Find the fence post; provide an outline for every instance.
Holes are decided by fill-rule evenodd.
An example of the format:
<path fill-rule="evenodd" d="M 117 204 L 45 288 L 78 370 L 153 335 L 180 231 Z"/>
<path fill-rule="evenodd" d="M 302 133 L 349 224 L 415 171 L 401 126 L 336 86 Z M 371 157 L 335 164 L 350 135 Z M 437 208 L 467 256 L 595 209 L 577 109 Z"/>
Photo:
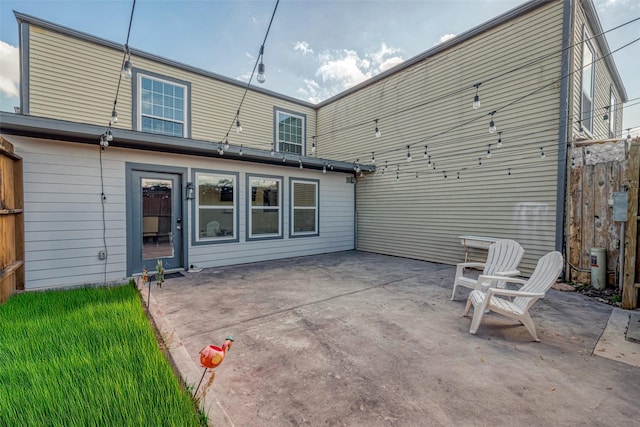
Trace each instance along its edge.
<path fill-rule="evenodd" d="M 636 282 L 639 278 L 637 274 L 637 243 L 638 222 L 639 218 L 638 213 L 638 204 L 640 169 L 640 142 L 635 142 L 630 146 L 629 175 L 628 206 L 626 228 L 624 271 L 624 276 L 622 300 L 622 307 L 625 309 L 633 309 L 637 308 L 637 294 L 639 285 Z"/>

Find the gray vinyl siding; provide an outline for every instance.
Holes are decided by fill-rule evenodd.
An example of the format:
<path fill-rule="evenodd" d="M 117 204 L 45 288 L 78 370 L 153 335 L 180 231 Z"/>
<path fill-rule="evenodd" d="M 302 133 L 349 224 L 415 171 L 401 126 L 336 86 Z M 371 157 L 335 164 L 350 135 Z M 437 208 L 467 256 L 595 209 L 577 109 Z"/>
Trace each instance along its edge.
<path fill-rule="evenodd" d="M 502 130 L 503 148 L 496 148 L 497 134 L 488 133 L 489 113 L 560 78 L 563 2 L 553 2 L 457 45 L 321 107 L 318 113 L 318 155 L 370 163 L 372 150 L 376 152 L 377 173 L 357 180 L 357 247 L 362 250 L 452 264 L 462 261 L 464 254 L 458 235 L 472 235 L 516 239 L 526 250 L 521 268 L 525 272 L 531 271 L 540 256 L 555 249 L 559 103 L 560 82 L 552 84 L 524 100 L 495 114 L 498 130 Z M 478 111 L 471 108 L 474 93 L 473 84 L 525 64 L 534 59 L 553 52 L 554 54 L 536 64 L 481 85 L 480 92 L 481 107 Z M 438 167 L 433 173 L 423 158 L 424 144 Z M 413 161 L 406 163 L 406 144 L 415 144 L 411 149 Z M 379 118 L 380 138 L 374 138 L 374 118 Z M 492 159 L 486 159 L 487 144 L 492 144 Z M 382 176 L 381 169 L 387 159 L 390 168 Z M 469 89 L 453 95 L 448 94 L 463 87 Z M 464 126 L 459 124 L 475 118 L 479 120 Z M 396 166 L 400 165 L 400 179 L 396 181 Z M 544 148 L 546 159 L 540 159 L 540 147 Z M 477 166 L 479 156 L 484 166 Z M 447 181 L 442 175 L 447 170 Z"/>
<path fill-rule="evenodd" d="M 213 267 L 354 249 L 354 185 L 346 183 L 346 174 L 279 166 L 257 165 L 244 162 L 151 152 L 110 147 L 103 152 L 106 236 L 108 250 L 107 281 L 126 280 L 126 186 L 125 179 L 126 163 L 131 162 L 190 168 L 187 176 L 191 176 L 191 168 L 235 172 L 239 172 L 239 243 L 198 246 L 191 245 L 191 223 L 193 204 L 189 204 L 185 231 L 189 237 L 189 263 L 203 267 Z M 99 154 L 98 147 L 72 143 L 15 136 L 5 136 L 14 144 L 16 153 L 24 158 L 25 234 L 26 286 L 29 290 L 104 282 L 104 262 L 98 259 L 98 251 L 102 250 L 102 220 Z M 320 236 L 288 238 L 286 231 L 282 240 L 247 242 L 245 232 L 246 174 L 281 175 L 285 183 L 291 178 L 320 180 Z M 284 231 L 289 227 L 289 186 L 284 185 L 283 203 Z"/>
<path fill-rule="evenodd" d="M 616 120 L 616 135 L 620 138 L 622 131 L 622 120 L 623 116 L 622 99 L 619 89 L 614 84 L 609 70 L 603 58 L 603 53 L 595 39 L 591 39 L 591 44 L 595 52 L 596 61 L 594 65 L 595 72 L 593 118 L 593 134 L 586 133 L 586 137 L 596 139 L 609 139 L 609 123 L 603 120 L 605 106 L 610 106 L 610 89 L 614 90 L 618 105 Z M 576 1 L 574 34 L 573 41 L 575 52 L 573 56 L 573 84 L 575 89 L 573 93 L 573 135 L 579 138 L 579 124 L 581 108 L 582 69 L 583 35 L 583 28 L 587 29 L 588 36 L 592 38 L 599 32 L 589 25 L 581 1 Z"/>
<path fill-rule="evenodd" d="M 31 115 L 106 126 L 110 118 L 122 60 L 122 52 L 112 48 L 33 25 L 30 25 L 30 56 L 29 93 L 30 111 Z M 191 138 L 208 141 L 222 141 L 232 123 L 244 91 L 244 87 L 171 65 L 132 55 L 132 65 L 142 73 L 146 72 L 191 83 L 191 97 L 190 113 L 191 121 Z M 243 129 L 242 134 L 237 134 L 233 125 L 229 134 L 229 142 L 234 145 L 269 150 L 273 144 L 273 106 L 306 116 L 307 152 L 310 153 L 311 136 L 316 132 L 316 114 L 314 109 L 306 103 L 297 103 L 250 89 L 243 104 L 240 119 Z M 113 128 L 132 129 L 132 81 L 122 79 L 117 105 L 119 120 Z"/>

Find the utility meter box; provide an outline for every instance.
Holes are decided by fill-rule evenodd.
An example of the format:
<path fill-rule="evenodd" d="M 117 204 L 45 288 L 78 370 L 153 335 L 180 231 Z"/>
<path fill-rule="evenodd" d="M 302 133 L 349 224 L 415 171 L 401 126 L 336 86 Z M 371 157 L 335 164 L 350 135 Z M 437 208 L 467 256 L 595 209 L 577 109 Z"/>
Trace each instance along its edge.
<path fill-rule="evenodd" d="M 620 222 L 627 222 L 628 197 L 628 192 L 614 192 L 613 195 L 613 221 Z"/>

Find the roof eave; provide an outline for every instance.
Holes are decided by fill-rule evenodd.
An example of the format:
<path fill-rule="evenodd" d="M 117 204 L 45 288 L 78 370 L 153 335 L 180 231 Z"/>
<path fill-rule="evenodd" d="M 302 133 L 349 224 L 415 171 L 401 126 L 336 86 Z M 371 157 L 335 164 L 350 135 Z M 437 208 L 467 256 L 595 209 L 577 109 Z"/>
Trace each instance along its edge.
<path fill-rule="evenodd" d="M 242 154 L 240 154 L 241 147 L 236 145 L 230 146 L 222 157 L 218 152 L 218 143 L 214 142 L 166 136 L 123 129 L 113 128 L 113 140 L 109 146 L 206 157 L 257 163 L 263 163 L 288 167 L 299 167 L 301 159 L 305 168 L 321 170 L 330 163 L 333 171 L 340 172 L 353 173 L 353 163 L 344 161 L 279 153 L 272 157 L 270 151 L 246 147 L 242 147 Z M 0 112 L 0 132 L 9 134 L 95 145 L 99 145 L 100 135 L 105 131 L 104 127 L 93 125 L 5 112 Z M 359 165 L 364 172 L 374 172 L 376 168 L 372 165 Z"/>

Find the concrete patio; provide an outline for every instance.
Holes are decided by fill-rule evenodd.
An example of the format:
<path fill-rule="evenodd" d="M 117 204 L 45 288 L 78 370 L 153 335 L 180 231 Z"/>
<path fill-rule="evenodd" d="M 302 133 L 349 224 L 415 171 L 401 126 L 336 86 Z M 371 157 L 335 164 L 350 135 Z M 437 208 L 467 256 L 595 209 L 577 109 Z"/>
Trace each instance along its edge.
<path fill-rule="evenodd" d="M 210 344 L 221 345 L 228 334 L 236 340 L 209 388 L 206 375 L 200 395 L 211 422 L 217 426 L 339 425 L 348 426 L 614 425 L 630 425 L 640 420 L 640 367 L 621 361 L 628 357 L 633 364 L 640 352 L 640 344 L 632 344 L 623 352 L 602 344 L 594 351 L 612 313 L 611 307 L 578 294 L 552 290 L 530 310 L 542 342 L 534 343 L 524 327 L 493 313 L 486 316 L 476 336 L 468 334 L 471 318 L 461 317 L 467 290 L 461 290 L 457 301 L 449 301 L 455 267 L 356 251 L 204 270 L 166 281 L 161 288 L 151 284 L 151 314 L 164 337 L 181 376 L 195 386 L 204 370 L 199 366 L 198 351 Z M 619 334 L 614 332 L 609 339 L 616 340 Z M 148 289 L 141 289 L 145 300 Z"/>

